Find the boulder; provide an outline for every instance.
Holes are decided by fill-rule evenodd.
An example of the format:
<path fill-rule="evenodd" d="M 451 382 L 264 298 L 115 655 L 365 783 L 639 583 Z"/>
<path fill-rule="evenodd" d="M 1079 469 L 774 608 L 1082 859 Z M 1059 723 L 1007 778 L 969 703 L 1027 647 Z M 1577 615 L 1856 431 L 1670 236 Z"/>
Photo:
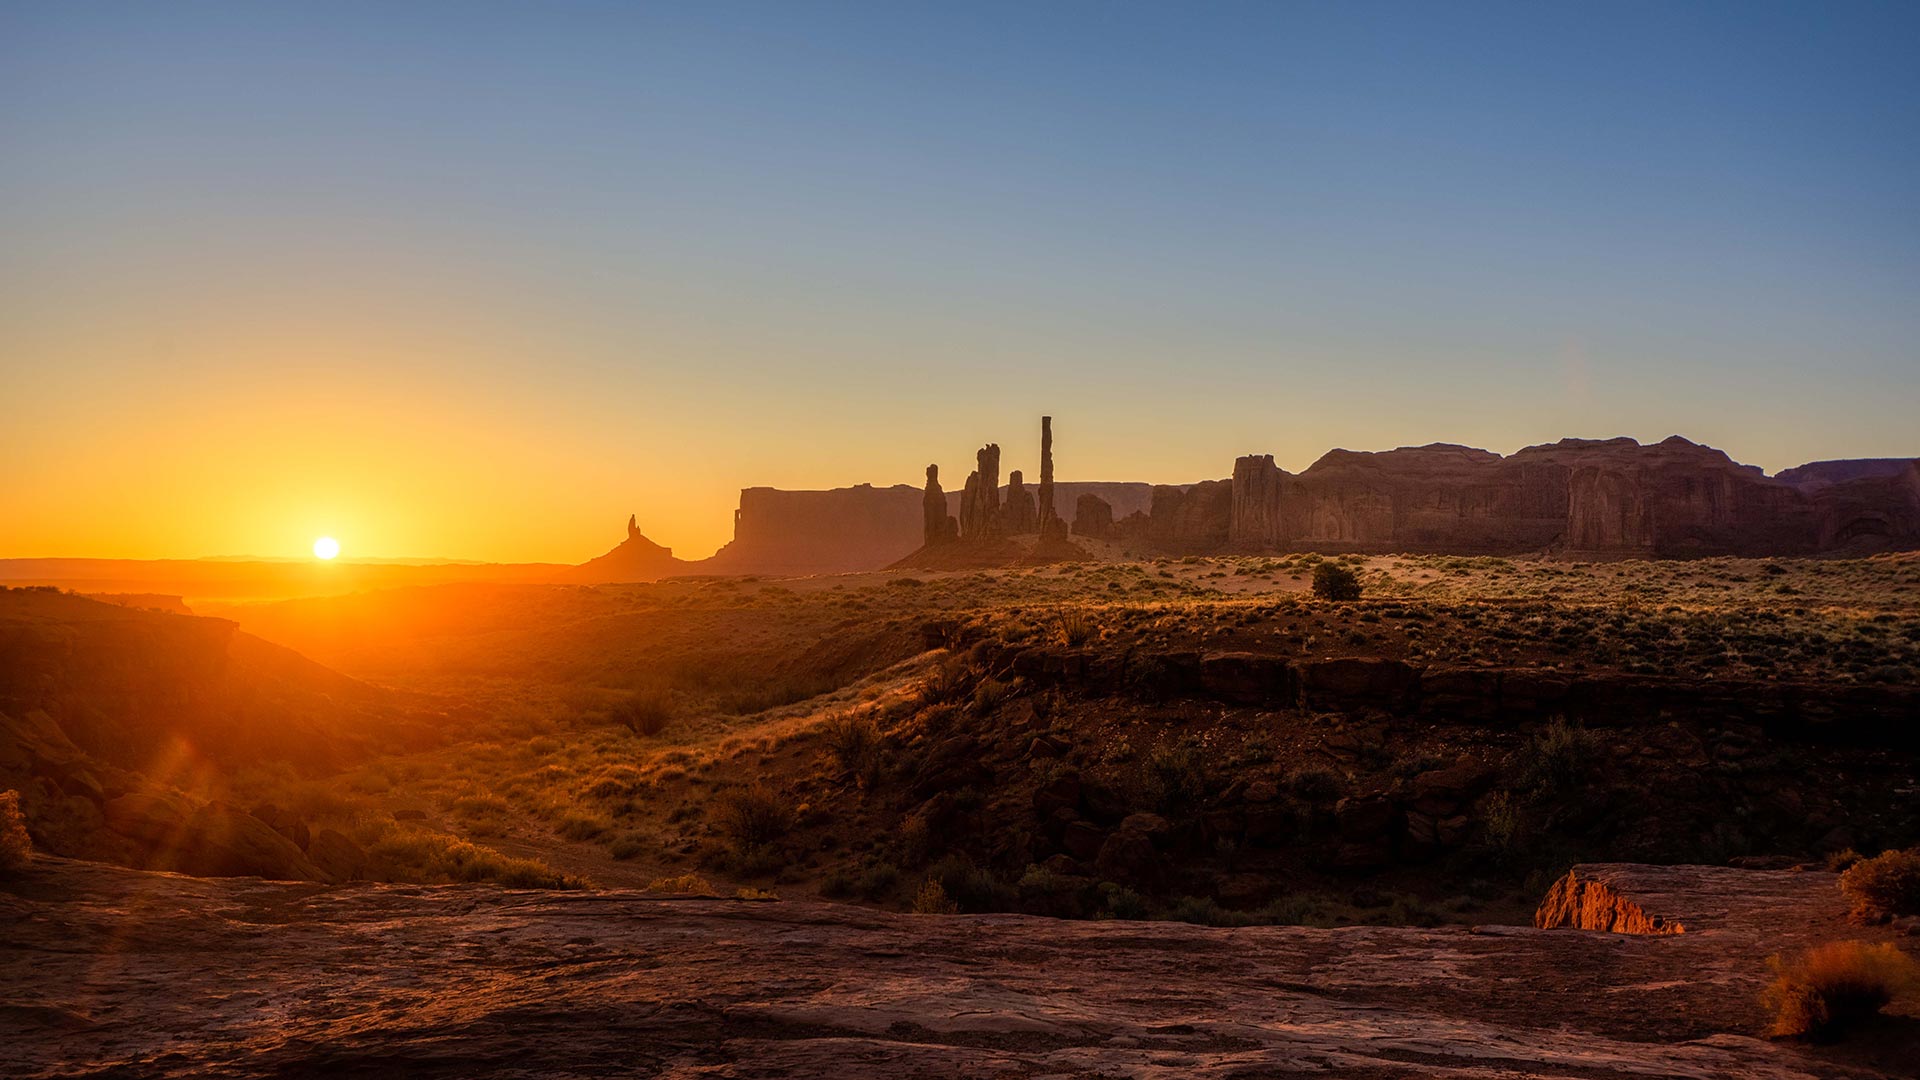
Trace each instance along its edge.
<path fill-rule="evenodd" d="M 174 857 L 175 864 L 185 872 L 210 877 L 253 876 L 279 880 L 324 880 L 326 876 L 290 841 L 258 818 L 232 807 L 217 802 L 198 808 L 189 819 L 186 843 Z"/>
<path fill-rule="evenodd" d="M 305 849 L 309 847 L 311 837 L 309 826 L 292 812 L 272 804 L 263 804 L 250 811 L 252 815 L 264 822 L 299 847 Z"/>
<path fill-rule="evenodd" d="M 110 830 L 149 848 L 158 848 L 180 844 L 186 834 L 188 823 L 194 812 L 194 805 L 184 797 L 172 792 L 130 792 L 107 802 L 103 809 L 106 825 Z"/>
<path fill-rule="evenodd" d="M 328 880 L 337 883 L 361 879 L 367 874 L 368 858 L 362 847 L 337 830 L 323 828 L 313 837 L 307 853 L 312 862 L 325 874 Z"/>

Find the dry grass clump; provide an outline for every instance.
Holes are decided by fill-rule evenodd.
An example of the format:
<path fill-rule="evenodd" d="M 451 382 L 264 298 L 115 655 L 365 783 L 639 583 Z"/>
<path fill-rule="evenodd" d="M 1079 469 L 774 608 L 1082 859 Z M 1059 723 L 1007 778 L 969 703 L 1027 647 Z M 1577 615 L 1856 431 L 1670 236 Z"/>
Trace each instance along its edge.
<path fill-rule="evenodd" d="M 1920 849 L 1888 850 L 1875 858 L 1857 860 L 1841 875 L 1839 887 L 1853 904 L 1855 916 L 1871 918 L 1920 914 Z"/>
<path fill-rule="evenodd" d="M 714 887 L 704 878 L 692 872 L 674 877 L 655 879 L 646 887 L 646 891 L 685 895 L 710 895 L 714 893 Z"/>
<path fill-rule="evenodd" d="M 637 734 L 649 737 L 655 736 L 665 731 L 674 718 L 676 709 L 671 690 L 663 685 L 644 686 L 613 706 L 609 713 L 612 720 L 625 726 Z"/>
<path fill-rule="evenodd" d="M 1848 1027 L 1874 1015 L 1900 995 L 1920 989 L 1920 966 L 1889 942 L 1873 945 L 1857 941 L 1843 941 L 1817 946 L 1789 962 L 1777 956 L 1768 961 L 1776 977 L 1763 993 L 1762 1002 L 1775 1014 L 1768 1035 L 1826 1041 L 1839 1037 Z"/>
<path fill-rule="evenodd" d="M 540 862 L 503 855 L 497 851 L 442 834 L 412 830 L 397 830 L 387 833 L 368 848 L 369 854 L 396 870 L 395 878 L 423 882 L 492 882 L 513 887 L 570 889 L 584 887 L 584 881 L 561 873 Z"/>
<path fill-rule="evenodd" d="M 1097 635 L 1098 627 L 1095 621 L 1085 612 L 1074 611 L 1062 615 L 1055 624 L 1054 637 L 1059 644 L 1072 648 L 1076 648 L 1086 645 Z"/>
<path fill-rule="evenodd" d="M 714 819 L 716 827 L 740 850 L 759 848 L 780 838 L 792 829 L 796 815 L 788 801 L 763 784 L 757 783 L 747 787 L 736 788 L 719 794 L 714 800 Z"/>
<path fill-rule="evenodd" d="M 20 797 L 17 791 L 10 790 L 0 793 L 0 877 L 11 876 L 25 869 L 31 860 L 32 852 L 32 842 L 26 830 L 20 807 Z"/>

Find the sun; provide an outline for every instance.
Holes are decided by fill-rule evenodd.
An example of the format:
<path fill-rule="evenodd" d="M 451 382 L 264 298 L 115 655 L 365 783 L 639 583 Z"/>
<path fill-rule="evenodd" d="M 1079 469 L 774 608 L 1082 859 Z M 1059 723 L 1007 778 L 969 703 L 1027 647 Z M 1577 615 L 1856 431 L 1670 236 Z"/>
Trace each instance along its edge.
<path fill-rule="evenodd" d="M 318 559 L 329 560 L 334 558 L 340 553 L 340 543 L 332 537 L 323 536 L 316 539 L 312 547 L 313 553 Z"/>

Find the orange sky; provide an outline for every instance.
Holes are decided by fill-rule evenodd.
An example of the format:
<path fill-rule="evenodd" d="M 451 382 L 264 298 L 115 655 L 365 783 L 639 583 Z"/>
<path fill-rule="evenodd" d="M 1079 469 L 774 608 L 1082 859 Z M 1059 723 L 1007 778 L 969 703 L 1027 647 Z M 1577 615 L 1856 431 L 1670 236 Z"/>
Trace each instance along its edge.
<path fill-rule="evenodd" d="M 1505 451 L 1566 436 L 1692 437 L 1773 471 L 1812 459 L 1916 454 L 1920 153 L 1910 127 L 1920 82 L 1904 32 L 1808 10 L 1761 19 L 1648 9 L 1632 19 L 1569 9 L 1525 21 L 1410 8 L 1385 24 L 1341 6 L 1084 12 L 1068 7 L 591 6 L 567 15 L 503 8 L 0 5 L 0 556 L 303 556 L 323 533 L 353 556 L 580 562 L 617 543 L 630 512 L 656 541 L 698 559 L 728 539 L 739 487 L 917 483 L 931 460 L 957 490 L 980 443 L 999 441 L 1005 467 L 1035 470 L 1038 415 L 1056 416 L 1060 479 L 1186 482 L 1228 475 L 1237 454 L 1266 452 L 1296 471 L 1326 451 L 1452 441 Z"/>

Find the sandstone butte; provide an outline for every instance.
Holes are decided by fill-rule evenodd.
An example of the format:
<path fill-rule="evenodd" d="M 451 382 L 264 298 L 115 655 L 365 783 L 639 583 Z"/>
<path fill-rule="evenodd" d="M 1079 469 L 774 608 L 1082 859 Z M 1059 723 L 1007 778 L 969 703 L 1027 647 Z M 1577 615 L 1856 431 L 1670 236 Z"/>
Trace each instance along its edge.
<path fill-rule="evenodd" d="M 1550 553 L 1579 558 L 1854 555 L 1920 547 L 1920 459 L 1870 459 L 1814 462 L 1771 475 L 1678 435 L 1647 446 L 1630 439 L 1565 439 L 1507 454 L 1444 443 L 1379 452 L 1331 451 L 1295 475 L 1264 454 L 1241 456 L 1227 478 L 1175 485 L 1119 482 L 1053 482 L 1051 418 L 1043 418 L 1041 481 L 1036 495 L 1016 468 L 1001 486 L 1001 447 L 991 442 L 978 448 L 964 485 L 949 492 L 930 464 L 925 485 L 859 486 L 822 491 L 785 491 L 757 486 L 741 491 L 733 541 L 707 560 L 683 561 L 644 538 L 630 520 L 628 542 L 570 574 L 582 582 L 647 580 L 679 573 L 835 573 L 878 569 L 898 563 L 922 567 L 993 565 L 1045 557 L 1048 540 L 1064 543 L 1069 523 L 1076 536 L 1110 539 L 1136 555 L 1197 555 L 1291 551 L 1518 555 Z"/>
<path fill-rule="evenodd" d="M 664 897 L 629 891 L 531 892 L 489 886 L 313 885 L 246 879 L 202 879 L 47 857 L 0 892 L 0 1042 L 8 1077 L 668 1076 L 787 1077 L 1523 1077 L 1795 1080 L 1911 1075 L 1914 1020 L 1896 1017 L 1910 1045 L 1870 1053 L 1763 1040 L 1759 993 L 1768 955 L 1839 937 L 1890 938 L 1891 931 L 1847 925 L 1833 874 L 1703 867 L 1579 866 L 1553 889 L 1531 927 L 1211 929 L 1174 923 L 1057 921 L 1025 916 L 920 916 L 817 903 Z M 1615 933 L 1581 927 L 1646 928 L 1658 921 L 1665 933 Z"/>

